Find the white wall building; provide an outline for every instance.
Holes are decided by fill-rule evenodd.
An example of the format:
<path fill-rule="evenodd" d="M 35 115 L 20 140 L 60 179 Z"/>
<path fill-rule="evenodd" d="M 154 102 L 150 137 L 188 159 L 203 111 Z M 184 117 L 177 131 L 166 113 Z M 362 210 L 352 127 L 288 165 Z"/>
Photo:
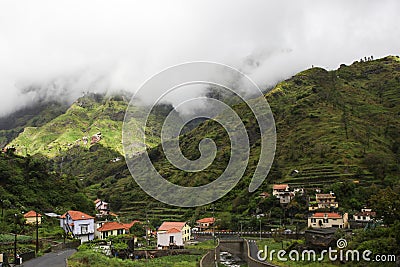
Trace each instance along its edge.
<path fill-rule="evenodd" d="M 81 242 L 86 242 L 94 239 L 95 228 L 94 223 L 94 217 L 91 216 L 79 211 L 70 210 L 64 214 L 60 217 L 60 225 L 64 230 L 67 234 L 71 234 L 72 236 L 81 240 Z"/>

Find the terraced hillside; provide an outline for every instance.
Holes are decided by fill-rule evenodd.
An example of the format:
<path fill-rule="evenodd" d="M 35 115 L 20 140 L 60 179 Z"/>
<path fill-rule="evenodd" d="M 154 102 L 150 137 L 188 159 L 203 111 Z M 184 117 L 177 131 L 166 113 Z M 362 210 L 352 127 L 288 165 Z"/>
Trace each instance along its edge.
<path fill-rule="evenodd" d="M 368 186 L 374 183 L 380 185 L 398 183 L 398 178 L 400 151 L 400 119 L 400 61 L 398 57 L 390 57 L 364 62 L 356 62 L 349 66 L 341 65 L 338 70 L 328 71 L 321 68 L 313 68 L 302 72 L 280 83 L 266 95 L 275 116 L 278 142 L 274 164 L 266 182 L 262 185 L 259 191 L 271 191 L 271 182 L 285 182 L 306 187 L 323 186 L 338 182 L 349 181 L 361 186 Z M 201 173 L 184 173 L 168 163 L 160 146 L 150 151 L 155 166 L 165 178 L 175 183 L 194 186 L 207 183 L 219 176 L 226 167 L 229 153 L 228 138 L 223 128 L 217 124 L 207 121 L 194 130 L 181 136 L 181 148 L 185 155 L 195 158 L 199 156 L 198 145 L 201 140 L 206 137 L 213 139 L 218 146 L 217 159 L 211 166 Z M 247 187 L 258 161 L 260 139 L 256 129 L 257 125 L 247 106 L 241 104 L 233 107 L 242 119 L 250 135 L 251 153 L 248 167 L 240 183 L 222 200 L 228 210 L 246 211 L 250 202 L 259 195 L 248 193 Z M 297 177 L 289 174 L 295 169 L 301 170 Z"/>
<path fill-rule="evenodd" d="M 303 187 L 325 187 L 340 182 L 349 182 L 361 189 L 372 185 L 397 187 L 399 183 L 400 135 L 400 61 L 398 57 L 389 56 L 378 60 L 342 65 L 336 70 L 328 71 L 321 68 L 308 69 L 278 84 L 265 95 L 275 116 L 278 143 L 273 167 L 267 179 L 257 192 L 249 193 L 247 188 L 257 163 L 260 149 L 260 138 L 255 119 L 246 105 L 242 104 L 233 106 L 243 121 L 249 134 L 251 147 L 249 163 L 245 175 L 232 191 L 216 203 L 216 208 L 221 211 L 246 215 L 256 211 L 259 192 L 270 192 L 272 183 L 284 182 Z M 20 154 L 42 154 L 50 157 L 57 172 L 77 178 L 85 193 L 92 199 L 99 197 L 110 202 L 113 209 L 125 216 L 134 219 L 149 217 L 175 219 L 190 218 L 204 208 L 194 210 L 174 208 L 160 204 L 145 194 L 132 179 L 121 155 L 121 136 L 122 114 L 127 102 L 119 98 L 105 98 L 101 96 L 91 95 L 78 100 L 63 114 L 40 127 L 28 127 L 12 143 Z M 204 171 L 199 173 L 189 173 L 178 170 L 166 160 L 156 138 L 147 145 L 153 164 L 165 178 L 175 183 L 188 186 L 196 186 L 207 183 L 216 178 L 223 172 L 229 159 L 230 149 L 227 135 L 224 129 L 212 121 L 205 121 L 195 128 L 184 133 L 180 138 L 181 149 L 186 156 L 193 159 L 199 156 L 198 144 L 205 137 L 213 139 L 218 147 L 216 161 Z M 83 136 L 91 136 L 100 130 L 104 139 L 95 144 L 80 145 Z M 372 192 L 362 190 L 365 194 L 357 201 L 364 202 Z M 162 116 L 154 119 L 154 129 L 159 128 Z M 290 176 L 294 169 L 300 170 L 298 175 Z"/>
<path fill-rule="evenodd" d="M 379 183 L 379 180 L 375 179 L 373 175 L 369 171 L 365 170 L 361 170 L 359 166 L 355 165 L 316 165 L 312 167 L 306 167 L 299 169 L 299 173 L 286 176 L 281 182 L 287 183 L 293 187 L 312 188 L 321 188 L 327 185 L 338 182 L 351 182 L 363 185 L 369 185 L 372 183 Z"/>

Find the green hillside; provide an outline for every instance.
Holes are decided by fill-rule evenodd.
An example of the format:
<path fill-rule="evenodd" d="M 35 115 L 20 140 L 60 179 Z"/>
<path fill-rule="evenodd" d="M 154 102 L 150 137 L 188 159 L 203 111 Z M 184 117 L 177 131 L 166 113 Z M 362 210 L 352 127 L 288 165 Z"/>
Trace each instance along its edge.
<path fill-rule="evenodd" d="M 357 209 L 362 205 L 369 204 L 369 199 L 378 187 L 391 186 L 395 192 L 399 192 L 400 124 L 400 61 L 398 57 L 389 56 L 378 60 L 354 63 L 349 66 L 341 65 L 338 70 L 328 71 L 321 68 L 308 69 L 278 84 L 265 95 L 274 114 L 277 132 L 277 148 L 274 163 L 268 178 L 256 192 L 250 194 L 247 188 L 258 161 L 260 138 L 255 119 L 248 107 L 243 104 L 233 105 L 249 132 L 251 148 L 249 164 L 243 178 L 232 191 L 216 203 L 217 212 L 229 212 L 235 216 L 245 216 L 255 213 L 258 208 L 263 212 L 271 211 L 268 205 L 259 199 L 259 193 L 265 191 L 270 192 L 272 183 L 284 182 L 296 187 L 312 188 L 319 187 L 325 191 L 334 190 L 341 198 L 342 208 Z M 123 98 L 108 98 L 96 95 L 87 95 L 77 101 L 63 114 L 40 127 L 29 127 L 12 142 L 20 154 L 42 154 L 50 157 L 54 171 L 77 178 L 85 193 L 92 199 L 99 197 L 110 202 L 113 209 L 125 217 L 134 218 L 150 217 L 156 219 L 193 219 L 200 214 L 209 214 L 211 207 L 200 207 L 196 209 L 185 209 L 172 207 L 159 203 L 144 193 L 133 180 L 121 156 L 121 135 L 122 119 L 127 103 Z M 205 137 L 213 139 L 218 147 L 217 158 L 210 167 L 199 173 L 189 173 L 178 170 L 165 159 L 161 147 L 157 145 L 158 133 L 147 146 L 151 159 L 163 177 L 177 184 L 192 186 L 205 184 L 218 177 L 224 170 L 229 159 L 230 149 L 227 134 L 221 126 L 212 121 L 203 121 L 197 128 L 185 132 L 180 138 L 181 149 L 188 158 L 196 159 L 199 155 L 198 144 Z M 82 145 L 82 137 L 91 135 L 101 131 L 103 139 L 95 145 Z M 153 134 L 160 128 L 164 115 L 154 115 L 151 125 L 145 130 Z M 294 169 L 300 172 L 296 175 L 290 175 Z"/>
<path fill-rule="evenodd" d="M 127 106 L 127 102 L 122 98 L 106 98 L 102 95 L 96 94 L 88 94 L 73 103 L 66 112 L 40 127 L 26 127 L 23 132 L 14 140 L 8 145 L 15 147 L 18 154 L 40 154 L 52 157 L 75 146 L 83 146 L 89 148 L 92 135 L 101 132 L 102 136 L 101 143 L 106 146 L 122 153 L 121 136 L 121 128 L 125 110 Z M 84 144 L 84 137 L 88 139 L 87 144 Z"/>
<path fill-rule="evenodd" d="M 275 117 L 278 139 L 274 170 L 268 177 L 272 180 L 283 181 L 300 185 L 314 183 L 320 184 L 349 179 L 364 182 L 378 182 L 396 177 L 399 168 L 400 120 L 400 60 L 396 57 L 388 57 L 383 59 L 353 64 L 349 66 L 342 65 L 338 70 L 329 71 L 319 68 L 313 68 L 302 72 L 279 84 L 266 95 Z M 187 156 L 194 158 L 200 156 L 197 148 L 199 141 L 205 137 L 213 138 L 219 148 L 217 159 L 204 173 L 184 173 L 171 166 L 163 156 L 161 146 L 149 151 L 154 163 L 165 177 L 176 183 L 183 184 L 199 185 L 218 177 L 226 165 L 228 158 L 224 156 L 229 152 L 227 136 L 223 128 L 216 123 L 208 121 L 193 131 L 180 137 L 182 149 Z M 250 162 L 245 176 L 245 180 L 250 178 L 257 162 L 259 149 L 259 134 L 257 134 L 255 120 L 246 105 L 242 104 L 233 107 L 241 117 L 250 133 L 250 141 L 252 145 Z M 290 174 L 293 169 L 299 169 L 300 175 L 291 178 Z"/>
<path fill-rule="evenodd" d="M 10 114 L 0 118 L 0 147 L 4 147 L 6 145 L 19 135 L 23 131 L 25 127 L 39 127 L 45 124 L 60 115 L 64 113 L 68 107 L 66 104 L 55 102 L 50 101 L 48 102 L 40 102 L 35 104 L 31 106 L 25 107 Z"/>
<path fill-rule="evenodd" d="M 0 154 L 0 184 L 1 208 L 11 214 L 3 214 L 6 221 L 2 220 L 0 224 L 0 231 L 7 232 L 9 227 L 13 227 L 14 211 L 18 213 L 22 211 L 26 212 L 33 208 L 45 212 L 56 212 L 60 214 L 69 209 L 79 209 L 91 213 L 94 211 L 94 204 L 86 195 L 82 193 L 83 189 L 79 184 L 76 178 L 64 174 L 61 175 L 53 170 L 51 165 L 44 159 L 39 157 L 25 157 L 15 156 L 10 150 L 9 152 Z"/>
<path fill-rule="evenodd" d="M 364 62 L 356 62 L 349 66 L 342 65 L 338 70 L 329 71 L 319 68 L 313 68 L 302 72 L 279 84 L 266 95 L 275 116 L 278 142 L 275 160 L 270 174 L 257 192 L 249 193 L 248 186 L 258 160 L 259 146 L 259 135 L 254 117 L 246 105 L 242 104 L 233 107 L 242 119 L 249 133 L 251 146 L 251 155 L 245 175 L 235 188 L 216 203 L 217 212 L 229 212 L 235 216 L 246 216 L 253 213 L 258 208 L 267 213 L 269 208 L 259 199 L 258 194 L 264 191 L 270 192 L 272 182 L 286 182 L 295 187 L 313 188 L 318 187 L 325 191 L 334 190 L 340 198 L 341 208 L 345 210 L 358 210 L 362 205 L 371 204 L 369 199 L 376 190 L 376 186 L 381 187 L 389 186 L 399 191 L 399 174 L 400 90 L 400 62 L 398 57 L 388 57 L 379 60 Z M 127 169 L 122 165 L 113 165 L 107 162 L 107 174 L 87 184 L 87 193 L 93 197 L 97 196 L 107 199 L 123 215 L 136 218 L 146 216 L 162 218 L 178 219 L 183 216 L 188 219 L 193 219 L 200 214 L 209 214 L 211 207 L 200 207 L 196 209 L 184 209 L 166 206 L 146 195 L 132 179 Z M 149 150 L 149 154 L 155 166 L 164 177 L 177 184 L 195 186 L 207 183 L 220 175 L 226 166 L 230 151 L 228 138 L 223 128 L 213 121 L 205 121 L 195 129 L 186 133 L 180 137 L 182 151 L 189 158 L 195 159 L 199 156 L 198 143 L 205 137 L 212 138 L 218 146 L 217 158 L 210 167 L 199 173 L 189 173 L 178 170 L 165 159 L 160 146 Z M 299 174 L 291 176 L 293 169 L 299 170 Z"/>

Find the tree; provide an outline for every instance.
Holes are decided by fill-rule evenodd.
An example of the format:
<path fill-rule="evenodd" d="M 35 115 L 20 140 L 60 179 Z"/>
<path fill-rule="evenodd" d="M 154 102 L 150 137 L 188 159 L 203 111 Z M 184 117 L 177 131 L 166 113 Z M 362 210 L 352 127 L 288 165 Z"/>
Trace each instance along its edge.
<path fill-rule="evenodd" d="M 400 216 L 400 194 L 396 192 L 391 188 L 387 186 L 387 188 L 379 190 L 376 194 L 371 196 L 370 200 L 371 206 L 377 213 L 378 216 L 382 216 L 385 224 L 392 225 Z"/>
<path fill-rule="evenodd" d="M 230 212 L 222 212 L 217 216 L 216 221 L 216 226 L 220 229 L 230 229 L 232 224 L 232 216 Z"/>
<path fill-rule="evenodd" d="M 143 224 L 139 223 L 135 223 L 129 230 L 130 233 L 137 237 L 142 237 L 146 235 L 146 231 Z"/>

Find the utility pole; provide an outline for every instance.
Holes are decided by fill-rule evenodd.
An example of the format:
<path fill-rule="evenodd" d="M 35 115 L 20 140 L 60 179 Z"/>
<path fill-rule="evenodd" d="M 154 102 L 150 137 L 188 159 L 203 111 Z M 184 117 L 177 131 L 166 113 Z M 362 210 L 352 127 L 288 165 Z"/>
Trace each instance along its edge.
<path fill-rule="evenodd" d="M 0 200 L 1 204 L 1 217 L 2 221 L 4 217 L 3 214 L 3 210 L 4 209 L 3 205 L 4 207 L 3 200 Z"/>
<path fill-rule="evenodd" d="M 39 234 L 38 230 L 39 226 L 38 219 L 38 212 L 36 211 L 35 210 L 36 214 L 36 256 L 38 255 L 39 249 L 39 239 L 38 234 Z"/>
<path fill-rule="evenodd" d="M 213 237 L 214 245 L 216 244 L 215 229 L 215 222 L 216 224 L 215 215 L 215 206 L 213 203 L 213 207 L 212 216 L 214 220 L 213 227 Z"/>
<path fill-rule="evenodd" d="M 14 265 L 18 264 L 17 263 L 17 215 L 16 213 L 14 214 L 15 218 L 15 228 L 14 243 Z"/>

